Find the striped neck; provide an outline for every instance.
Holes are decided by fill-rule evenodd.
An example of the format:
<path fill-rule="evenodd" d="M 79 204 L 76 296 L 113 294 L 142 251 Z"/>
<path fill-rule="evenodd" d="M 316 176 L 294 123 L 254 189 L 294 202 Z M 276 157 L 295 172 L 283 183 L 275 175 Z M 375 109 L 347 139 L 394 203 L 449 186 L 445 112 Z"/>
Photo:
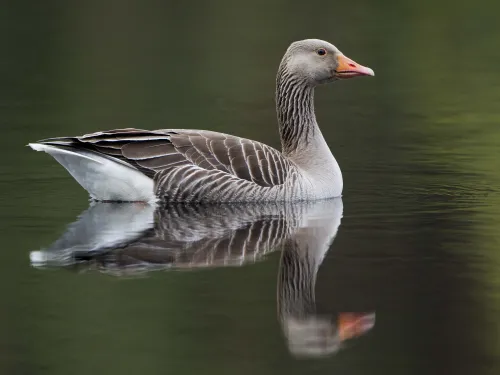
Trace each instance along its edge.
<path fill-rule="evenodd" d="M 297 244 L 288 243 L 284 249 L 282 255 L 278 279 L 278 308 L 279 314 L 282 318 L 289 316 L 297 318 L 305 318 L 315 313 L 315 289 L 316 275 L 318 267 L 313 260 L 307 254 L 303 254 Z"/>
<path fill-rule="evenodd" d="M 314 88 L 309 85 L 305 79 L 292 74 L 287 69 L 283 63 L 278 72 L 276 83 L 276 107 L 283 154 L 288 155 L 293 154 L 305 148 L 314 136 L 318 128 L 314 111 Z"/>

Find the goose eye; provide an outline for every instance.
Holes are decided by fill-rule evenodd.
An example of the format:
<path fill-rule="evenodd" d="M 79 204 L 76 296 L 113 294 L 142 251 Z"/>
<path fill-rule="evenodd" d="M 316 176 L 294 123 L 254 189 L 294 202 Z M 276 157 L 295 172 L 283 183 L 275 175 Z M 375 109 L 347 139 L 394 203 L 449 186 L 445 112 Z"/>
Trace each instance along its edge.
<path fill-rule="evenodd" d="M 321 48 L 317 50 L 317 54 L 321 56 L 326 55 L 327 51 L 323 48 Z"/>

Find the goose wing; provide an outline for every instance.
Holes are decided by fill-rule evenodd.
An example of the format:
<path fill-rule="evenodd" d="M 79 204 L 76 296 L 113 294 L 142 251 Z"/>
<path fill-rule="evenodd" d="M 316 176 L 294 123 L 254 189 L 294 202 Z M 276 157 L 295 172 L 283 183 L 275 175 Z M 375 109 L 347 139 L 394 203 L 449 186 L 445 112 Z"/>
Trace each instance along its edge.
<path fill-rule="evenodd" d="M 196 205 L 171 205 L 165 210 L 158 210 L 155 214 L 155 230 L 124 246 L 97 256 L 96 260 L 106 269 L 112 268 L 133 270 L 137 266 L 147 269 L 175 268 L 179 269 L 230 266 L 237 266 L 258 261 L 271 252 L 281 249 L 283 243 L 294 231 L 294 221 L 287 218 L 284 208 L 270 204 L 265 206 L 231 205 L 202 206 Z"/>
<path fill-rule="evenodd" d="M 97 263 L 103 271 L 124 274 L 173 268 L 178 269 L 212 267 L 237 266 L 258 261 L 271 252 L 280 249 L 285 240 L 294 233 L 298 221 L 294 218 L 302 211 L 295 211 L 293 207 L 270 203 L 263 205 L 199 205 L 173 204 L 166 207 L 132 204 L 95 203 L 79 217 L 77 221 L 69 225 L 65 233 L 49 247 L 29 253 L 32 265 L 42 267 L 54 267 L 79 266 L 92 268 Z"/>
<path fill-rule="evenodd" d="M 96 151 L 102 155 L 123 161 L 133 166 L 149 177 L 153 177 L 160 172 L 174 168 L 191 166 L 197 169 L 212 170 L 218 170 L 265 187 L 280 185 L 285 182 L 291 163 L 277 150 L 262 143 L 226 134 L 211 131 L 178 129 L 149 131 L 140 129 L 128 128 L 92 133 L 77 137 L 67 137 L 46 139 L 38 142 L 65 147 L 78 148 Z"/>

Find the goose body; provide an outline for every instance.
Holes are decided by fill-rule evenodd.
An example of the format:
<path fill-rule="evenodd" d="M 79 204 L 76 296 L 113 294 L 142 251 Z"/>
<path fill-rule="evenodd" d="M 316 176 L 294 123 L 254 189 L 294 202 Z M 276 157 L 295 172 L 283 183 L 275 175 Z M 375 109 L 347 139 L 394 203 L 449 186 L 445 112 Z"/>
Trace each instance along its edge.
<path fill-rule="evenodd" d="M 290 203 L 234 204 L 205 204 L 199 205 L 181 204 L 155 205 L 126 203 L 122 204 L 95 202 L 72 223 L 61 237 L 45 249 L 31 252 L 30 258 L 34 266 L 59 267 L 70 266 L 85 260 L 98 260 L 103 272 L 129 274 L 137 272 L 174 269 L 208 268 L 246 265 L 262 260 L 266 255 L 287 247 L 305 262 L 285 262 L 292 265 L 293 272 L 287 272 L 287 278 L 299 277 L 296 272 L 306 275 L 308 280 L 315 280 L 310 274 L 315 273 L 335 236 L 341 221 L 343 206 L 341 197 L 322 201 Z M 310 288 L 300 285 L 306 296 Z"/>
<path fill-rule="evenodd" d="M 281 152 L 260 142 L 226 134 L 204 130 L 166 129 L 151 131 L 131 128 L 97 132 L 82 136 L 51 138 L 28 144 L 35 150 L 47 152 L 66 168 L 79 184 L 87 190 L 93 199 L 104 201 L 152 201 L 158 199 L 169 202 L 248 202 L 271 201 L 304 201 L 341 196 L 343 183 L 340 169 L 319 129 L 314 112 L 314 88 L 320 84 L 361 75 L 373 75 L 373 71 L 354 62 L 346 57 L 335 47 L 327 42 L 315 39 L 309 39 L 292 43 L 285 54 L 279 68 L 276 83 L 276 107 L 282 147 Z"/>
<path fill-rule="evenodd" d="M 357 337 L 367 332 L 373 327 L 375 316 L 373 312 L 348 313 L 342 312 L 322 314 L 316 310 L 315 291 L 317 273 L 337 234 L 343 213 L 343 204 L 341 198 L 320 201 L 283 204 L 234 204 L 196 205 L 174 204 L 163 207 L 153 205 L 93 203 L 74 223 L 70 224 L 64 234 L 47 248 L 30 252 L 31 264 L 36 267 L 62 268 L 78 270 L 94 270 L 118 277 L 144 275 L 148 272 L 233 267 L 237 267 L 262 261 L 275 251 L 282 251 L 277 276 L 277 315 L 289 350 L 296 356 L 323 356 L 335 353 L 342 347 L 343 341 Z"/>

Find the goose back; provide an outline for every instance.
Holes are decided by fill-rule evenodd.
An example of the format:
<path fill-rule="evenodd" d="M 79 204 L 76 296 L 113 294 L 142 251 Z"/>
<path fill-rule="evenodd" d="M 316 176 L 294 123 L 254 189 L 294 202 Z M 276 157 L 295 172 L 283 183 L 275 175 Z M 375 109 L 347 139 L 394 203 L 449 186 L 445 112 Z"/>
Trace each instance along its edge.
<path fill-rule="evenodd" d="M 293 162 L 283 156 L 281 152 L 260 142 L 216 132 L 208 131 L 176 129 L 151 131 L 128 128 L 93 133 L 78 137 L 64 137 L 41 140 L 39 144 L 70 150 L 77 153 L 93 152 L 97 155 L 125 163 L 154 180 L 155 194 L 168 202 L 193 201 L 244 201 L 264 199 L 270 200 L 275 199 L 284 200 L 286 185 L 292 186 L 299 176 L 299 171 Z"/>

